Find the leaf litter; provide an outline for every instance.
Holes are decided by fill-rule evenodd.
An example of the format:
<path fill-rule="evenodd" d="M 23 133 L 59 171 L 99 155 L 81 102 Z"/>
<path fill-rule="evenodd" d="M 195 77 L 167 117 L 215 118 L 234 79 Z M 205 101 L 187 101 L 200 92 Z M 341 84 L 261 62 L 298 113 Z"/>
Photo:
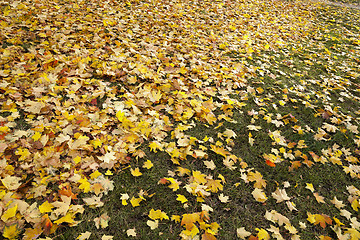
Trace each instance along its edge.
<path fill-rule="evenodd" d="M 241 171 L 244 183 L 251 183 L 254 200 L 264 205 L 271 197 L 279 203 L 285 201 L 290 211 L 298 211 L 284 188 L 266 195 L 267 181 L 260 172 L 249 167 L 245 159 L 232 153 L 237 133 L 231 129 L 219 131 L 224 123 L 237 123 L 233 112 L 240 112 L 252 117 L 246 126 L 249 147 L 256 147 L 259 132 L 266 132 L 272 151 L 262 155 L 265 164 L 274 168 L 281 164 L 290 163 L 289 171 L 318 164 L 331 164 L 339 166 L 354 179 L 360 176 L 358 161 L 360 142 L 358 126 L 359 105 L 348 105 L 349 110 L 337 106 L 350 101 L 359 102 L 359 69 L 353 62 L 359 63 L 359 28 L 354 25 L 341 30 L 343 35 L 336 35 L 334 20 L 324 26 L 315 24 L 316 14 L 333 10 L 322 5 L 298 1 L 106 1 L 30 1 L 1 2 L 1 40 L 0 99 L 1 107 L 0 124 L 1 218 L 0 227 L 5 238 L 34 239 L 52 235 L 61 226 L 76 226 L 82 221 L 80 216 L 88 207 L 95 208 L 102 207 L 104 197 L 116 187 L 110 177 L 120 171 L 130 171 L 134 178 L 140 177 L 153 167 L 154 160 L 147 160 L 144 145 L 154 152 L 165 151 L 175 167 L 170 176 L 159 179 L 159 183 L 171 188 L 177 201 L 185 206 L 191 197 L 201 204 L 199 210 L 169 217 L 183 227 L 180 237 L 184 239 L 216 239 L 221 225 L 211 220 L 212 207 L 202 202 L 215 196 L 223 203 L 233 200 L 222 193 L 227 181 L 221 174 L 214 174 L 219 163 L 208 158 L 212 153 L 222 158 L 223 166 L 233 171 Z M 329 225 L 340 239 L 357 239 L 360 224 L 352 212 L 341 208 L 346 205 L 335 197 L 330 201 L 315 191 L 311 183 L 307 185 L 318 203 L 332 202 L 347 220 L 347 225 L 322 213 L 307 213 L 307 223 L 325 228 Z M 257 228 L 253 232 L 257 239 L 282 238 L 284 231 L 294 239 L 299 239 L 299 231 L 288 218 L 275 210 L 268 209 L 264 217 L 273 224 L 270 228 Z M 315 127 L 293 111 L 283 115 L 277 111 L 297 103 L 308 110 L 322 123 Z M 305 136 L 311 135 L 314 140 L 327 143 L 340 134 L 349 139 L 351 143 L 343 145 L 339 142 L 318 151 L 311 149 Z M 187 131 L 201 123 L 215 130 L 218 139 L 207 136 L 203 139 L 188 135 Z M 141 206 L 152 196 L 141 190 L 137 196 L 121 195 L 122 205 Z M 161 222 L 170 220 L 165 211 L 150 209 L 147 224 L 153 231 Z M 197 170 L 190 170 L 180 166 L 190 157 L 200 160 L 215 176 Z M 350 209 L 358 212 L 360 191 L 354 186 L 347 186 Z M 96 228 L 106 228 L 111 218 L 105 213 L 94 219 Z M 241 226 L 234 230 L 239 238 L 256 238 Z M 317 79 L 310 79 L 306 76 L 315 67 L 324 71 Z M 286 58 L 280 64 L 272 55 L 299 56 L 300 59 Z M 294 60 L 304 62 L 306 71 L 294 70 Z M 258 106 L 246 113 L 241 111 L 251 100 Z M 291 140 L 283 133 L 289 128 L 298 139 Z M 126 231 L 128 237 L 138 237 L 135 227 Z M 146 159 L 142 168 L 131 166 L 140 159 Z M 89 239 L 91 232 L 80 233 L 78 239 Z M 317 45 L 317 40 L 323 40 L 331 45 Z M 271 80 L 277 87 L 269 87 L 264 83 Z M 180 188 L 184 188 L 188 195 L 177 194 Z M 265 82 L 252 82 L 257 75 Z M 287 66 L 291 71 L 280 70 L 280 65 Z M 264 124 L 272 124 L 272 131 L 266 128 Z M 101 239 L 112 239 L 112 236 L 103 235 Z M 300 227 L 306 228 L 306 224 L 301 221 Z M 338 58 L 345 58 L 339 66 Z"/>

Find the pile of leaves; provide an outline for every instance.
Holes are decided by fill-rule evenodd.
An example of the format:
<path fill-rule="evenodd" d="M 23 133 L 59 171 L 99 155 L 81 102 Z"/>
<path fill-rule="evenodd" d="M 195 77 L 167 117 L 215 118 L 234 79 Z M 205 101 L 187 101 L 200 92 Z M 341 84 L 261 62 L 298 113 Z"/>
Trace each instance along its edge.
<path fill-rule="evenodd" d="M 253 184 L 252 195 L 257 202 L 265 204 L 268 198 L 265 191 L 267 182 L 259 171 L 249 167 L 246 159 L 232 153 L 238 133 L 231 129 L 217 130 L 226 123 L 238 123 L 235 112 L 252 117 L 246 129 L 249 148 L 256 146 L 257 132 L 266 133 L 273 148 L 262 156 L 264 163 L 271 167 L 288 162 L 290 172 L 304 165 L 332 163 L 343 166 L 345 172 L 358 179 L 360 175 L 358 160 L 360 142 L 358 127 L 359 108 L 348 114 L 329 101 L 335 96 L 342 102 L 352 99 L 358 102 L 359 98 L 357 70 L 348 65 L 331 66 L 333 56 L 325 46 L 320 46 L 313 55 L 304 54 L 301 59 L 310 66 L 316 64 L 317 53 L 331 63 L 323 67 L 329 72 L 340 69 L 347 75 L 316 79 L 302 79 L 305 73 L 270 72 L 267 66 L 273 59 L 266 54 L 272 52 L 289 54 L 284 49 L 289 48 L 300 56 L 306 46 L 303 39 L 312 47 L 311 39 L 323 26 L 314 25 L 316 12 L 323 8 L 319 5 L 297 1 L 155 1 L 63 1 L 27 0 L 0 4 L 1 13 L 0 126 L 0 212 L 1 216 L 0 227 L 5 238 L 35 239 L 50 236 L 61 226 L 76 226 L 81 220 L 81 215 L 87 207 L 96 208 L 104 206 L 103 199 L 115 186 L 110 176 L 127 169 L 136 179 L 154 164 L 146 158 L 145 147 L 154 152 L 165 152 L 175 169 L 170 175 L 159 178 L 159 183 L 172 189 L 177 200 L 185 206 L 190 197 L 202 205 L 195 211 L 171 216 L 159 209 L 149 209 L 147 225 L 155 230 L 161 220 L 171 219 L 183 227 L 180 236 L 184 239 L 215 239 L 221 225 L 211 219 L 212 208 L 203 201 L 216 195 L 222 203 L 230 199 L 222 193 L 226 180 L 221 174 L 208 174 L 182 166 L 189 158 L 202 162 L 213 172 L 217 166 L 208 156 L 213 153 L 220 157 L 222 166 L 233 171 L 240 171 L 244 182 Z M 315 129 L 291 114 L 276 114 L 278 108 L 284 108 L 296 102 L 324 121 Z M 328 141 L 337 134 L 344 134 L 352 140 L 349 146 L 334 145 L 320 152 L 307 151 L 308 137 L 319 141 Z M 298 231 L 287 217 L 274 210 L 266 211 L 265 218 L 286 230 L 292 239 L 299 239 Z M 332 227 L 338 236 L 358 236 L 359 221 L 343 208 L 343 213 L 352 224 L 343 235 L 340 220 Z M 296 206 L 284 189 L 290 186 L 286 183 L 280 188 L 270 194 L 278 203 L 284 202 L 290 211 L 296 211 Z M 137 196 L 121 195 L 122 205 L 140 206 L 153 195 L 141 190 Z M 186 132 L 200 124 L 208 126 L 217 134 L 217 139 L 210 137 L 198 138 Z M 325 214 L 313 214 L 308 212 L 308 222 L 325 228 L 333 220 Z M 281 239 L 280 228 L 273 226 L 268 230 L 258 228 L 257 239 L 269 239 L 269 230 L 273 237 Z M 358 211 L 360 192 L 355 186 L 348 186 L 349 200 L 353 209 Z M 268 80 L 287 85 L 266 89 L 260 86 L 264 83 L 251 81 L 255 76 L 265 76 L 264 81 Z M 97 227 L 105 228 L 110 217 L 105 214 L 94 220 Z M 283 136 L 281 128 L 289 129 L 301 137 L 293 141 Z M 239 238 L 254 237 L 245 228 L 237 228 Z M 318 202 L 325 201 L 309 182 L 308 187 Z M 359 39 L 347 30 L 349 43 L 359 45 Z M 259 121 L 276 126 L 277 130 L 265 131 Z M 240 110 L 252 101 L 257 107 L 246 112 Z M 146 159 L 141 169 L 130 165 L 141 159 Z M 351 60 L 357 59 L 358 48 L 349 50 Z M 182 183 L 189 196 L 176 193 Z M 292 76 L 285 81 L 278 80 L 278 74 Z M 91 233 L 85 232 L 78 239 L 88 239 Z M 343 204 L 334 197 L 334 204 L 341 209 Z M 135 229 L 128 229 L 128 236 L 136 236 Z M 283 65 L 292 66 L 292 60 L 284 60 Z M 322 37 L 337 41 L 331 34 Z"/>

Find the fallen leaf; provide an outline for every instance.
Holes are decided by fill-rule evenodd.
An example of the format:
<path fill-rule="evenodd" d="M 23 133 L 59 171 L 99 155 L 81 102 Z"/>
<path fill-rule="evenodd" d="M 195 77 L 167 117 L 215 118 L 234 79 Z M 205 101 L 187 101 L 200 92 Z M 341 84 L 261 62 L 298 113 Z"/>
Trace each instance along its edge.
<path fill-rule="evenodd" d="M 5 227 L 3 232 L 3 236 L 6 238 L 11 239 L 16 239 L 17 237 L 20 232 L 20 230 L 18 228 L 17 224 L 12 224 L 14 225 L 6 226 Z"/>
<path fill-rule="evenodd" d="M 245 238 L 251 235 L 251 232 L 245 231 L 247 230 L 243 227 L 239 228 L 238 227 L 236 231 L 237 233 L 237 237 L 239 237 L 241 239 L 247 239 Z"/>
<path fill-rule="evenodd" d="M 325 203 L 324 199 L 325 198 L 319 195 L 319 194 L 315 192 L 314 194 L 313 192 L 313 194 L 315 198 L 318 203 Z"/>
<path fill-rule="evenodd" d="M 256 188 L 255 188 L 252 193 L 252 194 L 256 201 L 260 202 L 264 202 L 268 199 L 267 198 L 265 194 L 262 189 Z"/>
<path fill-rule="evenodd" d="M 139 168 L 132 169 L 131 167 L 131 173 L 133 176 L 138 177 L 142 175 L 142 174 L 139 169 Z"/>
<path fill-rule="evenodd" d="M 229 196 L 226 196 L 222 193 L 221 193 L 218 198 L 219 198 L 219 200 L 223 203 L 224 203 L 228 202 L 229 198 Z"/>
<path fill-rule="evenodd" d="M 179 202 L 184 203 L 188 201 L 184 195 L 178 194 L 177 195 L 177 199 L 175 200 L 181 201 Z"/>
<path fill-rule="evenodd" d="M 19 188 L 21 184 L 20 180 L 22 179 L 19 177 L 7 175 L 5 178 L 1 179 L 1 181 L 5 187 L 9 190 L 15 190 Z"/>
<path fill-rule="evenodd" d="M 156 210 L 156 211 L 153 209 L 151 209 L 148 216 L 153 220 L 157 220 L 158 219 L 162 220 L 165 219 L 169 219 L 169 218 L 166 213 L 161 211 L 162 210 Z"/>
<path fill-rule="evenodd" d="M 87 231 L 85 232 L 80 234 L 76 239 L 79 240 L 84 240 L 89 239 L 90 235 L 91 237 L 91 232 Z"/>
<path fill-rule="evenodd" d="M 217 167 L 216 166 L 214 162 L 213 161 L 213 160 L 209 161 L 203 161 L 204 164 L 208 169 L 213 170 Z"/>
<path fill-rule="evenodd" d="M 274 197 L 277 201 L 277 203 L 281 203 L 279 202 L 290 200 L 290 197 L 288 197 L 285 189 L 280 189 L 278 187 L 276 191 L 272 193 L 273 199 Z"/>
<path fill-rule="evenodd" d="M 312 192 L 314 192 L 314 189 L 313 184 L 309 183 L 306 183 L 306 187 L 304 187 L 308 189 Z"/>
<path fill-rule="evenodd" d="M 129 236 L 136 237 L 137 233 L 136 235 L 136 230 L 134 227 L 133 229 L 129 229 L 126 231 L 127 235 L 127 236 L 131 237 Z"/>
<path fill-rule="evenodd" d="M 156 229 L 157 227 L 158 229 L 158 220 L 153 221 L 149 220 L 148 219 L 147 224 L 150 228 L 152 230 Z"/>

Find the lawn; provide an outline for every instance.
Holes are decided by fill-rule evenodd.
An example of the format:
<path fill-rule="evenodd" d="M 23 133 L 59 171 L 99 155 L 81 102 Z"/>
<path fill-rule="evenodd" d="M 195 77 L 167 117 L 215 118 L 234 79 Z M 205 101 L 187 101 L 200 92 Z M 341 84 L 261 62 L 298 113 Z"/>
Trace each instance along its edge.
<path fill-rule="evenodd" d="M 26 0 L 9 3 L 1 1 L 0 116 L 0 228 L 3 239 L 97 239 L 248 239 L 252 240 L 287 239 L 360 240 L 360 132 L 360 10 L 305 1 L 281 0 L 187 1 L 110 1 Z"/>

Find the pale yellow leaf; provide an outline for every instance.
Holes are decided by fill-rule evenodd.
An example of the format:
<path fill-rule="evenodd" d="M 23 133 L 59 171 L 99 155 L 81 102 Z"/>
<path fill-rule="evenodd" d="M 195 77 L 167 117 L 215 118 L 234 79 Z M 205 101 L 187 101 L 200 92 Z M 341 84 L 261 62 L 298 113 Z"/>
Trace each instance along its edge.
<path fill-rule="evenodd" d="M 213 160 L 209 161 L 203 161 L 204 164 L 208 169 L 213 170 L 217 167 L 216 166 L 214 162 L 213 161 Z"/>
<path fill-rule="evenodd" d="M 82 233 L 75 239 L 80 240 L 85 240 L 89 239 L 90 235 L 91 237 L 91 232 L 87 231 L 84 233 Z"/>
<path fill-rule="evenodd" d="M 134 228 L 132 229 L 128 229 L 126 232 L 128 237 L 129 236 L 130 238 L 130 236 L 135 237 L 136 237 L 136 229 Z"/>
<path fill-rule="evenodd" d="M 221 193 L 218 198 L 219 198 L 219 200 L 223 203 L 224 203 L 228 202 L 229 198 L 229 196 L 226 196 L 222 193 Z"/>
<path fill-rule="evenodd" d="M 252 232 L 245 231 L 247 230 L 243 227 L 239 228 L 237 228 L 237 237 L 239 237 L 241 239 L 245 239 L 252 234 L 250 233 Z"/>
<path fill-rule="evenodd" d="M 149 220 L 148 219 L 147 224 L 151 229 L 152 230 L 156 229 L 157 227 L 158 229 L 158 220 L 153 221 Z"/>
<path fill-rule="evenodd" d="M 267 198 L 265 194 L 262 189 L 256 188 L 255 189 L 252 193 L 252 194 L 256 201 L 260 202 L 264 202 L 268 199 Z"/>
<path fill-rule="evenodd" d="M 19 177 L 7 175 L 5 178 L 1 179 L 1 181 L 5 187 L 9 190 L 16 190 L 21 184 L 21 178 Z"/>

